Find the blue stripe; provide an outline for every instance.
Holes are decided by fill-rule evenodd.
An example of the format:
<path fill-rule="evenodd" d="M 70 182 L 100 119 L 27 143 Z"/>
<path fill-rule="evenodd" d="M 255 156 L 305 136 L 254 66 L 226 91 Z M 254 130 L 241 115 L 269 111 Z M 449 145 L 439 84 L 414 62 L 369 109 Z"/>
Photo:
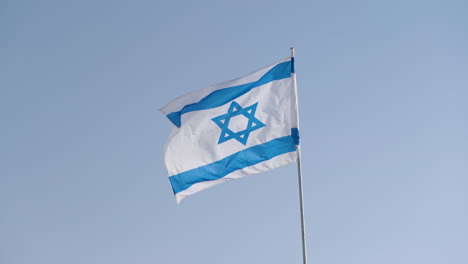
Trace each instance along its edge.
<path fill-rule="evenodd" d="M 284 137 L 278 138 L 265 143 L 248 148 L 215 162 L 169 177 L 175 195 L 176 194 L 184 190 L 197 183 L 219 179 L 233 172 L 271 159 L 279 155 L 294 151 L 297 149 L 292 136 L 286 136 Z"/>
<path fill-rule="evenodd" d="M 266 84 L 272 81 L 288 78 L 291 76 L 291 72 L 294 70 L 292 61 L 289 61 L 280 63 L 274 67 L 260 78 L 260 79 L 254 82 L 236 86 L 220 89 L 213 92 L 196 103 L 190 104 L 185 106 L 179 111 L 171 113 L 167 115 L 168 119 L 178 127 L 181 127 L 181 116 L 186 113 L 194 111 L 210 109 L 223 105 L 229 102 L 259 86 Z"/>
<path fill-rule="evenodd" d="M 300 141 L 300 134 L 298 128 L 291 128 L 292 137 L 295 145 L 299 145 Z"/>
<path fill-rule="evenodd" d="M 291 59 L 291 72 L 294 73 L 295 73 L 295 59 L 293 56 Z"/>

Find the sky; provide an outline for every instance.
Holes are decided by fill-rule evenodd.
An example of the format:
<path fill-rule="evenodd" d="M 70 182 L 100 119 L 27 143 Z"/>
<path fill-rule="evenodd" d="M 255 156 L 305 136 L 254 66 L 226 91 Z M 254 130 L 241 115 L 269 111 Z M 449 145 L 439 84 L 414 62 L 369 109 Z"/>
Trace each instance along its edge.
<path fill-rule="evenodd" d="M 163 147 L 173 127 L 159 109 L 178 96 L 209 85 L 239 77 L 289 56 L 289 47 L 295 47 L 299 105 L 308 264 L 413 264 L 468 263 L 468 55 L 468 2 L 464 0 L 391 0 L 236 1 L 202 0 L 196 1 L 102 0 L 64 1 L 0 0 L 0 264 L 24 264 L 225 263 L 302 263 L 297 167 L 293 165 L 216 186 L 187 198 L 180 205 L 176 204 L 163 162 Z"/>

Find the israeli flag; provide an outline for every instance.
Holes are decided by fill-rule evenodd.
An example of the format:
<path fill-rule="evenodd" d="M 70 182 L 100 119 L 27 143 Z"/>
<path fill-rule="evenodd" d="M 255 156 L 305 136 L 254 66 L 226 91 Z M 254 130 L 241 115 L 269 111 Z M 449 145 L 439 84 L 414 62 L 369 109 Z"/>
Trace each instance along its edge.
<path fill-rule="evenodd" d="M 289 57 L 241 78 L 213 85 L 177 98 L 160 110 L 175 126 L 165 146 L 165 163 L 176 199 L 178 204 L 185 197 L 223 182 L 274 169 L 295 162 L 297 158 L 296 148 L 299 142 L 297 102 L 294 67 L 294 57 Z"/>

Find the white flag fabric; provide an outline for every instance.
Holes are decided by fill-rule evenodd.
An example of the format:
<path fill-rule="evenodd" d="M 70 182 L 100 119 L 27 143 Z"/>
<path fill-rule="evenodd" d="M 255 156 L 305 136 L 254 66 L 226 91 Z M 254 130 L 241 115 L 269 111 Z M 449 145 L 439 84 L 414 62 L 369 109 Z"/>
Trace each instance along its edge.
<path fill-rule="evenodd" d="M 289 57 L 243 77 L 214 85 L 182 96 L 172 101 L 161 110 L 175 126 L 165 146 L 165 163 L 171 184 L 178 204 L 185 197 L 225 181 L 239 178 L 277 168 L 295 162 L 297 158 L 296 147 L 299 143 L 298 117 L 294 67 L 294 57 Z"/>

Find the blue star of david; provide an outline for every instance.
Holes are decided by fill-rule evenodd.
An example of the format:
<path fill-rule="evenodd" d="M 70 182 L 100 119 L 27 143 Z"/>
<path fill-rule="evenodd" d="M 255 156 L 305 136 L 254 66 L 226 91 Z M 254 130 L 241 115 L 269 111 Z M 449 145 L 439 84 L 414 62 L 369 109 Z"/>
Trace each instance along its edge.
<path fill-rule="evenodd" d="M 229 140 L 234 139 L 245 145 L 251 132 L 261 128 L 266 125 L 255 117 L 255 113 L 258 105 L 258 102 L 244 108 L 234 101 L 231 104 L 227 113 L 219 116 L 212 119 L 221 129 L 221 133 L 218 142 L 220 144 Z M 243 130 L 236 132 L 232 131 L 229 127 L 229 123 L 232 117 L 242 115 L 248 119 L 247 127 Z"/>

